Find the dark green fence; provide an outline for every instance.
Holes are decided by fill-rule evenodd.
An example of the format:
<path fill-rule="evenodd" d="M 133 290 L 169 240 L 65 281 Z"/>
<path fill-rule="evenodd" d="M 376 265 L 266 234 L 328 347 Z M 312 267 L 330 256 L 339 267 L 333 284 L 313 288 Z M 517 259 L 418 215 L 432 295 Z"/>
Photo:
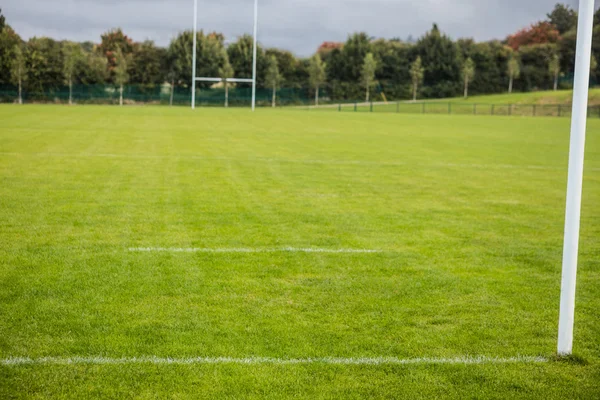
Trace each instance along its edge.
<path fill-rule="evenodd" d="M 190 105 L 191 101 L 191 89 L 187 87 L 174 87 L 172 92 L 170 85 L 156 85 L 152 86 L 136 85 L 126 85 L 123 91 L 123 100 L 125 104 Z M 76 104 L 118 104 L 120 98 L 119 87 L 111 85 L 74 85 L 72 91 L 72 102 Z M 67 85 L 62 87 L 36 90 L 22 90 L 22 103 L 48 103 L 65 104 L 69 102 L 69 89 Z M 314 90 L 281 88 L 276 91 L 276 106 L 307 105 L 314 101 Z M 225 99 L 225 88 L 196 88 L 196 105 L 201 106 L 223 106 Z M 229 89 L 229 106 L 251 106 L 252 87 L 235 87 Z M 18 89 L 13 86 L 0 86 L 0 103 L 14 103 L 18 101 Z M 272 88 L 257 88 L 256 100 L 258 106 L 272 106 Z M 324 90 L 320 92 L 322 104 L 329 103 L 327 94 Z"/>
<path fill-rule="evenodd" d="M 522 104 L 500 104 L 428 101 L 418 102 L 402 101 L 365 103 L 361 101 L 353 102 L 333 102 L 326 90 L 321 90 L 319 98 L 320 106 L 314 107 L 314 90 L 305 88 L 295 89 L 283 88 L 276 91 L 276 106 L 304 106 L 312 110 L 347 112 L 446 114 L 524 116 L 569 117 L 571 113 L 571 104 L 546 104 L 542 105 Z M 123 88 L 123 104 L 135 104 L 176 105 L 189 106 L 191 102 L 190 87 L 171 87 L 167 84 L 150 86 L 142 85 L 128 85 Z M 72 101 L 76 104 L 119 104 L 119 87 L 112 85 L 74 85 L 72 91 Z M 66 104 L 69 100 L 69 87 L 63 86 L 58 88 L 39 90 L 23 90 L 22 95 L 23 103 L 47 103 Z M 225 98 L 225 88 L 196 88 L 196 105 L 200 107 L 204 106 L 223 107 Z M 250 86 L 229 88 L 229 105 L 233 107 L 250 107 L 252 90 Z M 15 86 L 0 86 L 0 103 L 14 103 L 18 101 L 18 92 Z M 272 89 L 262 87 L 257 89 L 257 106 L 269 107 L 272 103 Z M 589 106 L 587 116 L 600 118 L 600 106 Z"/>
<path fill-rule="evenodd" d="M 500 104 L 478 103 L 448 102 L 373 102 L 369 103 L 361 102 L 347 102 L 334 105 L 326 105 L 319 107 L 307 107 L 311 110 L 345 112 L 401 113 L 420 114 L 440 114 L 463 115 L 514 116 L 569 117 L 571 113 L 571 105 L 565 104 L 546 104 L 542 105 L 528 104 Z M 600 118 L 600 105 L 588 106 L 588 117 Z"/>

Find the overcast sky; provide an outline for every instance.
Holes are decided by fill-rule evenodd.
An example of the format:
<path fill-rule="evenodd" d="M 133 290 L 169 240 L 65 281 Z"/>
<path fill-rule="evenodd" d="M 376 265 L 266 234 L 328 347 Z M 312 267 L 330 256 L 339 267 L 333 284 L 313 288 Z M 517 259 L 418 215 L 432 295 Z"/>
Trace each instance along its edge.
<path fill-rule="evenodd" d="M 259 40 L 263 45 L 288 49 L 301 56 L 311 55 L 322 41 L 344 41 L 350 32 L 365 31 L 371 36 L 388 38 L 397 37 L 404 39 L 409 36 L 420 37 L 435 21 L 444 32 L 454 38 L 473 37 L 478 41 L 505 37 L 518 29 L 544 18 L 558 0 L 259 0 Z M 100 34 L 112 27 L 122 27 L 125 33 L 137 41 L 150 39 L 165 47 L 179 31 L 192 28 L 193 0 L 1 0 L 0 7 L 9 24 L 25 39 L 35 36 L 49 36 L 56 39 L 99 42 Z M 253 0 L 199 0 L 198 29 L 222 31 L 229 41 L 244 33 L 252 33 Z M 563 2 L 577 8 L 577 0 L 567 0 Z"/>

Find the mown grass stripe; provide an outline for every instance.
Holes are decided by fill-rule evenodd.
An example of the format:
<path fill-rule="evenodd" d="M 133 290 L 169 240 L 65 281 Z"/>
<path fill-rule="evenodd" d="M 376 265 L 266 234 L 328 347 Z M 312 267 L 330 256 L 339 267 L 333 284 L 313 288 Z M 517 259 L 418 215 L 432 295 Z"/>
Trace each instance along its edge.
<path fill-rule="evenodd" d="M 217 157 L 193 155 L 169 155 L 98 153 L 66 153 L 34 152 L 30 153 L 26 152 L 0 152 L 1 156 L 36 157 L 93 158 L 136 159 L 179 159 L 236 162 L 263 163 L 280 163 L 303 164 L 334 165 L 379 166 L 393 167 L 394 166 L 405 166 L 429 168 L 459 168 L 484 169 L 499 169 L 566 170 L 566 166 L 536 165 L 496 164 L 466 163 L 460 163 L 438 162 L 429 163 L 402 161 L 380 161 L 358 160 L 330 159 L 287 159 L 260 157 L 246 158 L 224 157 Z M 590 167 L 586 167 L 585 171 L 600 171 L 600 168 Z"/>
<path fill-rule="evenodd" d="M 370 249 L 360 249 L 344 248 L 338 249 L 316 248 L 300 248 L 292 247 L 270 248 L 189 248 L 167 247 L 132 247 L 127 250 L 131 252 L 187 252 L 192 253 L 196 252 L 201 253 L 265 253 L 288 252 L 315 253 L 377 253 L 382 252 L 382 250 Z"/>
<path fill-rule="evenodd" d="M 522 363 L 539 363 L 548 362 L 547 358 L 539 356 L 523 356 L 507 357 L 471 356 L 444 358 L 427 357 L 417 358 L 377 357 L 366 357 L 346 358 L 334 357 L 292 358 L 250 357 L 243 358 L 227 357 L 194 357 L 178 358 L 150 356 L 113 358 L 98 356 L 76 356 L 72 357 L 42 357 L 38 358 L 20 357 L 11 357 L 0 360 L 0 365 L 11 366 L 34 365 L 64 365 L 85 364 L 102 365 L 125 364 L 176 364 L 180 365 L 201 364 L 239 364 L 243 365 L 254 364 L 275 364 L 279 365 L 298 364 L 362 365 L 396 365 L 429 364 L 499 364 Z"/>

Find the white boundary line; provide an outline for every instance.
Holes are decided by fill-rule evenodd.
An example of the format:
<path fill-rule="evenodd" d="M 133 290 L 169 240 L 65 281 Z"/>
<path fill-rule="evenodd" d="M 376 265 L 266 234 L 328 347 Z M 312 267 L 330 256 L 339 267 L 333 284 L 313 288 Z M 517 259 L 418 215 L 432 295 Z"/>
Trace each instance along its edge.
<path fill-rule="evenodd" d="M 564 170 L 564 166 L 530 165 L 498 164 L 456 163 L 427 163 L 394 161 L 388 162 L 349 160 L 345 160 L 299 159 L 295 160 L 289 159 L 267 158 L 240 158 L 187 155 L 154 155 L 132 154 L 100 153 L 55 153 L 39 152 L 35 153 L 13 152 L 0 152 L 1 156 L 43 157 L 97 158 L 134 159 L 181 159 L 215 161 L 238 162 L 251 162 L 305 164 L 332 165 L 382 166 L 403 166 L 420 167 L 443 168 L 465 168 L 488 169 L 508 169 L 557 170 Z M 589 167 L 585 169 L 588 171 L 600 171 L 600 168 Z"/>
<path fill-rule="evenodd" d="M 160 247 L 132 247 L 127 250 L 133 252 L 172 252 L 176 253 L 180 252 L 189 253 L 262 253 L 288 252 L 311 253 L 377 253 L 384 252 L 381 250 L 369 249 L 357 249 L 345 248 L 337 249 L 315 248 L 298 248 L 292 247 L 270 248 L 198 248 Z"/>
<path fill-rule="evenodd" d="M 244 358 L 226 357 L 196 357 L 178 358 L 151 356 L 117 358 L 98 356 L 75 356 L 73 357 L 42 357 L 38 358 L 20 357 L 11 357 L 0 360 L 0 365 L 9 366 L 38 365 L 70 365 L 83 364 L 106 365 L 139 364 L 168 364 L 183 365 L 206 364 L 238 364 L 242 365 L 265 364 L 285 365 L 304 364 L 353 365 L 417 365 L 440 364 L 455 364 L 462 365 L 530 363 L 544 363 L 549 359 L 539 356 L 493 357 L 484 356 L 443 358 L 409 358 L 405 359 L 394 357 L 368 357 L 346 358 L 333 357 L 293 358 L 249 357 Z"/>

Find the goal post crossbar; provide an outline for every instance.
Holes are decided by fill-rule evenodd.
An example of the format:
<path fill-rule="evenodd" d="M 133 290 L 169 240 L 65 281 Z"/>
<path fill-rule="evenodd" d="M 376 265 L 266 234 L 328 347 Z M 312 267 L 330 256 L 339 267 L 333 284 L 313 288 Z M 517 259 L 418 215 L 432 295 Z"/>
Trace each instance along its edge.
<path fill-rule="evenodd" d="M 225 81 L 234 83 L 238 82 L 239 83 L 253 83 L 254 81 L 253 79 L 249 78 L 222 78 L 202 77 L 196 77 L 195 80 L 197 81 L 216 82 L 220 82 Z"/>

